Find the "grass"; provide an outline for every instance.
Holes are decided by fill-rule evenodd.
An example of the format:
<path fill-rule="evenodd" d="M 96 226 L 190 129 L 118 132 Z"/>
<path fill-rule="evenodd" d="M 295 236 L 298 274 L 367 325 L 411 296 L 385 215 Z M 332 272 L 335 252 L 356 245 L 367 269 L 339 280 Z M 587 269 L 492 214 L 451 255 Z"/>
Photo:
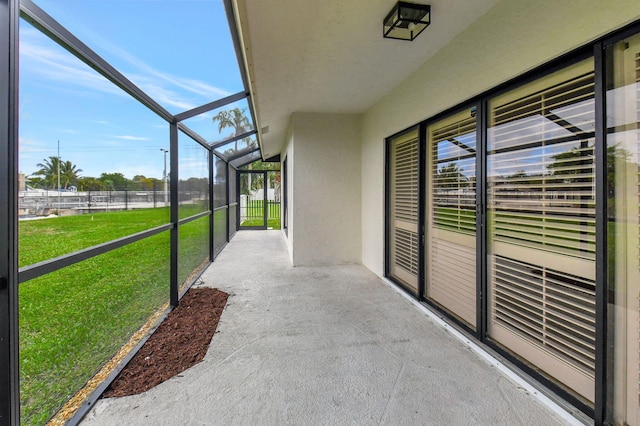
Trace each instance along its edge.
<path fill-rule="evenodd" d="M 220 251 L 226 242 L 227 238 L 227 231 L 228 209 L 222 209 L 214 212 L 214 241 L 216 254 Z"/>
<path fill-rule="evenodd" d="M 178 282 L 184 282 L 194 272 L 200 270 L 202 264 L 209 259 L 209 216 L 205 216 L 198 219 L 180 226 L 179 231 L 179 252 L 178 269 Z"/>
<path fill-rule="evenodd" d="M 454 231 L 452 232 L 475 233 L 475 209 L 462 209 L 446 207 L 436 207 L 434 214 L 434 219 L 435 225 L 439 228 Z"/>
<path fill-rule="evenodd" d="M 157 209 L 146 209 L 118 212 L 101 213 L 19 222 L 19 266 L 22 267 L 87 248 L 164 224 L 169 221 L 169 208 L 159 208 Z"/>
<path fill-rule="evenodd" d="M 169 297 L 169 231 L 162 233 L 21 284 L 19 288 L 20 306 L 20 358 L 22 423 L 28 425 L 44 424 L 128 339 Z M 21 267 L 167 223 L 169 214 L 165 208 L 136 211 L 116 212 L 20 222 L 19 255 Z M 179 279 L 184 280 L 208 258 L 208 217 L 204 217 L 179 227 Z"/>
<path fill-rule="evenodd" d="M 259 227 L 264 226 L 264 219 L 250 219 L 242 222 L 241 226 L 246 227 Z M 280 218 L 269 218 L 267 222 L 267 228 L 272 229 L 280 229 L 280 222 L 281 222 Z"/>
<path fill-rule="evenodd" d="M 194 204 L 189 203 L 187 204 L 183 204 L 179 206 L 179 218 L 181 219 L 195 215 L 209 210 L 209 206 L 208 201 L 199 202 Z"/>
<path fill-rule="evenodd" d="M 264 204 L 263 200 L 251 200 L 248 205 L 244 210 L 247 217 L 241 224 L 242 227 L 260 227 L 264 226 Z M 280 215 L 280 203 L 268 203 L 268 209 L 267 228 L 274 229 L 280 229 L 281 216 Z"/>

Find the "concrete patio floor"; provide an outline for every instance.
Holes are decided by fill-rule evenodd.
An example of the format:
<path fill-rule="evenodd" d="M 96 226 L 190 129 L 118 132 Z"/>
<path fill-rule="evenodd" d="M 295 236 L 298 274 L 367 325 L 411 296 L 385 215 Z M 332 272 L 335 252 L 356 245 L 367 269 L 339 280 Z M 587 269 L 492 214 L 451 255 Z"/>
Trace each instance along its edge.
<path fill-rule="evenodd" d="M 380 425 L 545 425 L 580 424 L 577 420 L 558 409 L 544 404 L 523 384 L 501 370 L 499 362 L 482 356 L 473 343 L 467 344 L 454 336 L 457 332 L 440 324 L 422 307 L 410 300 L 361 265 L 291 268 L 281 231 L 244 231 L 238 233 L 202 277 L 205 285 L 219 288 L 231 294 L 207 355 L 203 361 L 180 375 L 141 395 L 99 401 L 83 420 L 82 425 Z"/>

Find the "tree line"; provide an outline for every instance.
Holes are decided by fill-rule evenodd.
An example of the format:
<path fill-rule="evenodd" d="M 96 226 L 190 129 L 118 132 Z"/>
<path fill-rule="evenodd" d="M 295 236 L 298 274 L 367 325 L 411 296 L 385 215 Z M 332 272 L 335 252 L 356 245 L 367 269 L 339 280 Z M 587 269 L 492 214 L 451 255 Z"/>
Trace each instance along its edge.
<path fill-rule="evenodd" d="M 39 169 L 28 178 L 28 185 L 33 188 L 38 189 L 54 190 L 58 189 L 67 190 L 71 187 L 75 187 L 80 191 L 121 190 L 140 190 L 145 191 L 160 190 L 164 188 L 164 180 L 137 175 L 128 180 L 122 173 L 103 173 L 98 177 L 90 177 L 80 176 L 82 170 L 70 161 L 64 161 L 55 156 L 51 156 L 36 165 Z M 233 128 L 232 136 L 240 135 L 249 131 L 252 127 L 244 109 L 235 108 L 221 111 L 213 117 L 213 123 L 217 123 L 219 134 L 226 128 Z M 198 191 L 207 191 L 209 183 L 207 178 L 190 178 L 179 183 L 187 190 Z M 249 150 L 257 145 L 249 136 L 242 139 L 246 146 L 245 150 Z M 234 155 L 238 152 L 238 141 L 235 141 L 235 147 L 225 150 L 225 154 L 229 156 Z"/>
<path fill-rule="evenodd" d="M 59 164 L 59 188 L 67 191 L 70 187 L 74 187 L 79 191 L 97 191 L 120 190 L 150 191 L 155 190 L 160 191 L 164 189 L 164 180 L 140 175 L 135 175 L 132 180 L 127 178 L 121 173 L 103 173 L 98 177 L 90 177 L 80 176 L 82 170 L 70 161 L 63 161 L 54 155 L 37 164 L 38 170 L 28 178 L 28 186 L 35 189 L 52 190 L 58 190 L 58 162 Z M 208 191 L 209 182 L 207 178 L 191 178 L 180 181 L 180 185 L 184 190 L 195 191 Z"/>

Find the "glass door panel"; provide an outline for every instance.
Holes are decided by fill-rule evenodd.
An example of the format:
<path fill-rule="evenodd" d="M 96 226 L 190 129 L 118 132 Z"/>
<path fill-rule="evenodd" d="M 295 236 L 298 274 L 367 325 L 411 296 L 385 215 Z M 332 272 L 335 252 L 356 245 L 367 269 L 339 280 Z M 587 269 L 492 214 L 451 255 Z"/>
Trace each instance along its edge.
<path fill-rule="evenodd" d="M 426 258 L 426 297 L 438 303 L 475 330 L 476 318 L 476 162 L 476 115 L 469 109 L 434 123 L 428 127 L 427 156 L 428 172 L 426 222 L 427 226 L 426 237 L 427 241 Z"/>
<path fill-rule="evenodd" d="M 418 251 L 419 247 L 418 218 L 419 194 L 419 161 L 418 130 L 416 129 L 408 133 L 397 137 L 389 141 L 389 177 L 388 186 L 389 190 L 388 241 L 388 275 L 407 287 L 416 294 L 418 293 Z"/>
<path fill-rule="evenodd" d="M 607 126 L 608 216 L 608 264 L 610 297 L 608 311 L 614 327 L 610 327 L 609 346 L 613 348 L 613 391 L 613 419 L 607 419 L 613 424 L 640 425 L 640 218 L 640 35 L 634 35 L 607 48 L 608 69 L 613 71 L 608 75 L 607 88 Z"/>
<path fill-rule="evenodd" d="M 594 402 L 595 334 L 595 186 L 593 153 L 595 129 L 593 59 L 588 59 L 490 100 L 487 155 L 488 321 L 489 337 L 552 377 L 588 403 Z"/>

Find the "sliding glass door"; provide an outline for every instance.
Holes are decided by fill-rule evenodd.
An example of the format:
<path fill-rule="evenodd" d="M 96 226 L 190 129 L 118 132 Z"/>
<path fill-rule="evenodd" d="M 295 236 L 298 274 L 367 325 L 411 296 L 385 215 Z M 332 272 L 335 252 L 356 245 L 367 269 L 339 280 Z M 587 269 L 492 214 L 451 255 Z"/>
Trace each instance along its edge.
<path fill-rule="evenodd" d="M 425 296 L 447 310 L 475 330 L 476 322 L 476 149 L 476 119 L 475 108 L 469 108 L 432 124 L 427 127 L 427 159 L 428 177 L 427 181 L 426 236 L 426 292 Z"/>
<path fill-rule="evenodd" d="M 534 376 L 570 396 L 569 401 L 593 416 L 597 423 L 640 425 L 640 34 L 629 31 L 593 45 L 596 58 L 580 53 L 581 57 L 510 86 L 488 93 L 472 104 L 441 115 L 387 141 L 387 275 L 422 300 L 478 334 L 479 339 L 526 367 Z"/>
<path fill-rule="evenodd" d="M 595 351 L 595 251 L 595 201 L 594 146 L 595 128 L 593 59 L 588 59 L 491 99 L 489 103 L 489 115 L 487 152 L 488 302 L 488 334 L 491 339 L 517 354 L 592 404 L 594 399 Z"/>
<path fill-rule="evenodd" d="M 640 190 L 640 35 L 635 35 L 612 45 L 607 50 L 607 63 L 612 71 L 607 78 L 607 120 L 608 224 L 609 233 L 607 254 L 610 297 L 608 310 L 613 323 L 608 346 L 612 348 L 613 367 L 611 376 L 614 391 L 612 424 L 640 425 Z"/>
<path fill-rule="evenodd" d="M 395 279 L 408 289 L 417 295 L 418 291 L 418 268 L 419 232 L 418 228 L 419 186 L 419 161 L 418 128 L 388 141 L 388 179 L 387 184 L 388 192 L 387 257 L 387 275 Z"/>

